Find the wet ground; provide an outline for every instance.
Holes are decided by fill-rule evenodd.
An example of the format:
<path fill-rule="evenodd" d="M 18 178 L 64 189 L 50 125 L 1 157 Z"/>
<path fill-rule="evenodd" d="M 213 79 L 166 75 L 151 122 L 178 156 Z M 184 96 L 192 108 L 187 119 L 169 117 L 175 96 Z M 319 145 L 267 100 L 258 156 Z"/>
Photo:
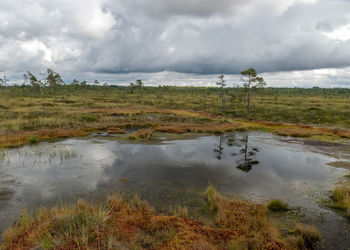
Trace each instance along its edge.
<path fill-rule="evenodd" d="M 280 198 L 295 208 L 298 218 L 307 223 L 316 225 L 323 235 L 322 247 L 326 249 L 347 249 L 350 245 L 350 223 L 338 214 L 323 205 L 322 200 L 327 199 L 330 191 L 350 170 L 328 164 L 334 162 L 350 162 L 350 153 L 349 146 L 337 144 L 325 144 L 293 139 L 260 132 L 226 134 L 219 136 L 201 136 L 187 135 L 179 137 L 167 134 L 156 134 L 150 143 L 129 142 L 104 135 L 97 135 L 86 138 L 73 139 L 52 143 L 45 143 L 0 151 L 0 231 L 5 230 L 18 216 L 24 208 L 32 212 L 37 206 L 74 202 L 78 197 L 98 202 L 103 201 L 106 195 L 122 192 L 129 196 L 136 194 L 148 201 L 161 212 L 166 212 L 170 206 L 186 205 L 193 216 L 200 213 L 203 200 L 202 195 L 208 183 L 212 183 L 220 193 L 230 197 L 244 199 L 257 202 L 265 202 L 273 198 Z"/>

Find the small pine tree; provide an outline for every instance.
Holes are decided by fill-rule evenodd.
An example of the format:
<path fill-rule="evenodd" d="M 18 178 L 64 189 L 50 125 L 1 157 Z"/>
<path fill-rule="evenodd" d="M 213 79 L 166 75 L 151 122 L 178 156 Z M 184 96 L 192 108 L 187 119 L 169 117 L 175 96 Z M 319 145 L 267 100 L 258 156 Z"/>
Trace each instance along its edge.
<path fill-rule="evenodd" d="M 262 77 L 258 76 L 256 71 L 254 68 L 250 68 L 246 70 L 241 72 L 242 77 L 242 81 L 245 83 L 243 85 L 246 91 L 247 95 L 247 113 L 249 116 L 250 112 L 250 93 L 252 88 L 261 88 L 267 85 L 266 84 L 266 83 Z"/>
<path fill-rule="evenodd" d="M 219 81 L 215 84 L 218 85 L 220 87 L 221 91 L 221 95 L 222 105 L 221 110 L 222 108 L 222 112 L 224 112 L 225 108 L 225 102 L 224 87 L 226 86 L 225 82 L 226 82 L 224 79 L 225 76 L 223 75 L 221 75 L 217 78 L 219 78 Z"/>

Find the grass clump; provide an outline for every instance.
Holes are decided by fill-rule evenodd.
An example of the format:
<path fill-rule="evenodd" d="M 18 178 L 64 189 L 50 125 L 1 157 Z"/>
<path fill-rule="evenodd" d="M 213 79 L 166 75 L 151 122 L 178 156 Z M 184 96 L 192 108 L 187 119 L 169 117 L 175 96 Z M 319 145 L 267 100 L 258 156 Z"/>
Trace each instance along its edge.
<path fill-rule="evenodd" d="M 344 210 L 350 207 L 350 188 L 346 187 L 336 187 L 333 191 L 331 195 L 331 198 L 333 202 L 333 207 L 336 208 L 340 209 L 344 209 Z"/>
<path fill-rule="evenodd" d="M 278 199 L 273 199 L 275 200 L 271 200 L 268 204 L 267 207 L 270 212 L 284 212 L 290 210 L 290 209 L 287 203 L 284 203 L 282 200 Z"/>
<path fill-rule="evenodd" d="M 215 188 L 211 183 L 207 188 L 205 192 L 205 198 L 209 207 L 212 212 L 216 212 L 218 208 L 216 202 L 217 195 L 218 195 Z"/>
<path fill-rule="evenodd" d="M 286 244 L 282 239 L 276 227 L 269 220 L 267 210 L 265 206 L 261 204 L 251 204 L 247 202 L 238 200 L 231 200 L 221 196 L 216 190 L 213 185 L 209 185 L 205 193 L 205 198 L 209 208 L 214 214 L 215 222 L 218 227 L 233 230 L 236 235 L 236 237 L 230 239 L 228 246 L 229 249 L 263 249 L 267 248 L 272 249 L 281 249 L 288 248 Z"/>
<path fill-rule="evenodd" d="M 188 208 L 185 206 L 183 206 L 179 205 L 174 207 L 172 206 L 171 205 L 169 211 L 171 215 L 178 217 L 188 217 Z"/>
<path fill-rule="evenodd" d="M 337 187 L 333 190 L 331 196 L 330 195 L 331 201 L 330 207 L 340 210 L 349 220 L 350 218 L 350 186 L 348 185 L 344 185 L 346 186 Z"/>
<path fill-rule="evenodd" d="M 140 129 L 138 130 L 133 133 L 128 135 L 128 139 L 132 140 L 145 139 L 150 139 L 152 137 L 153 133 L 154 132 L 150 129 Z"/>
<path fill-rule="evenodd" d="M 34 144 L 38 143 L 39 139 L 38 136 L 29 136 L 28 141 L 29 144 Z"/>
<path fill-rule="evenodd" d="M 295 228 L 295 234 L 297 239 L 296 242 L 299 249 L 315 249 L 321 240 L 321 236 L 318 230 L 313 226 L 306 225 L 298 223 Z"/>

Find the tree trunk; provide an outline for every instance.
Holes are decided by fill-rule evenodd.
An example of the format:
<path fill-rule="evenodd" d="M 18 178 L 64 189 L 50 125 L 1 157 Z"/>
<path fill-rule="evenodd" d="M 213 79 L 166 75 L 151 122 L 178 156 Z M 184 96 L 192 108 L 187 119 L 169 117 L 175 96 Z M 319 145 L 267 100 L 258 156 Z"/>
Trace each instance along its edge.
<path fill-rule="evenodd" d="M 245 164 L 247 167 L 248 161 L 247 153 L 248 149 L 248 133 L 246 133 L 245 142 L 245 150 L 244 148 L 245 156 Z"/>
<path fill-rule="evenodd" d="M 247 98 L 247 111 L 249 117 L 250 114 L 250 89 L 248 89 Z"/>
<path fill-rule="evenodd" d="M 247 111 L 249 117 L 250 114 L 250 88 L 251 80 L 251 76 L 249 75 L 248 87 L 247 94 Z"/>
<path fill-rule="evenodd" d="M 225 98 L 224 93 L 224 89 L 222 86 L 221 91 L 222 105 L 222 112 L 226 111 L 225 110 Z"/>

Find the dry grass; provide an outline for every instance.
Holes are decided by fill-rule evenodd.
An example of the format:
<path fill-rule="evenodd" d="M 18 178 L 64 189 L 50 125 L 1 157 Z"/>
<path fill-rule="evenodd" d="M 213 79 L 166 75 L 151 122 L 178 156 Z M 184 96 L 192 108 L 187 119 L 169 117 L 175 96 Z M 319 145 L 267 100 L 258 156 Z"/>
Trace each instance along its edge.
<path fill-rule="evenodd" d="M 152 137 L 153 131 L 150 129 L 140 129 L 128 135 L 128 139 L 132 140 L 143 139 L 150 139 Z"/>
<path fill-rule="evenodd" d="M 318 244 L 321 240 L 321 236 L 317 229 L 313 226 L 306 225 L 298 223 L 295 230 L 295 234 L 298 240 L 296 242 L 298 247 L 302 249 L 312 249 L 316 248 Z"/>
<path fill-rule="evenodd" d="M 46 130 L 28 131 L 21 131 L 11 132 L 4 134 L 0 134 L 0 148 L 9 147 L 16 147 L 21 146 L 27 144 L 33 144 L 41 141 L 54 139 L 61 138 L 65 138 L 83 136 L 88 134 L 89 130 L 82 130 L 78 129 L 74 130 L 66 129 L 54 129 L 50 130 Z"/>
<path fill-rule="evenodd" d="M 310 137 L 312 135 L 311 131 L 308 130 L 310 129 L 296 128 L 287 128 L 283 129 L 277 130 L 276 134 L 282 136 L 300 137 Z"/>
<path fill-rule="evenodd" d="M 261 204 L 250 204 L 244 201 L 230 200 L 221 196 L 221 195 L 217 193 L 214 187 L 210 184 L 205 193 L 205 197 L 210 209 L 215 215 L 215 219 L 216 223 L 219 228 L 230 229 L 235 234 L 235 238 L 229 241 L 229 249 L 283 249 L 288 248 L 284 241 L 281 238 L 275 226 L 269 221 L 266 207 Z"/>
<path fill-rule="evenodd" d="M 185 206 L 181 206 L 179 205 L 175 207 L 171 206 L 170 206 L 169 210 L 170 214 L 174 215 L 172 216 L 181 217 L 186 217 L 184 218 L 188 217 L 188 208 Z"/>
<path fill-rule="evenodd" d="M 273 223 L 269 220 L 266 206 L 259 204 L 251 204 L 243 201 L 231 200 L 224 198 L 216 192 L 214 187 L 209 186 L 205 194 L 206 199 L 215 219 L 215 224 L 204 224 L 193 220 L 187 217 L 187 208 L 181 207 L 174 209 L 176 216 L 157 215 L 151 207 L 145 202 L 140 200 L 137 196 L 129 202 L 118 195 L 109 197 L 103 207 L 80 200 L 74 205 L 55 207 L 48 209 L 39 209 L 33 219 L 24 213 L 21 220 L 6 231 L 3 236 L 3 243 L 0 249 L 34 249 L 38 248 L 53 249 L 295 249 L 296 243 L 282 239 Z M 316 236 L 315 232 L 308 227 L 297 226 L 296 233 L 307 247 L 307 242 L 315 240 Z"/>

